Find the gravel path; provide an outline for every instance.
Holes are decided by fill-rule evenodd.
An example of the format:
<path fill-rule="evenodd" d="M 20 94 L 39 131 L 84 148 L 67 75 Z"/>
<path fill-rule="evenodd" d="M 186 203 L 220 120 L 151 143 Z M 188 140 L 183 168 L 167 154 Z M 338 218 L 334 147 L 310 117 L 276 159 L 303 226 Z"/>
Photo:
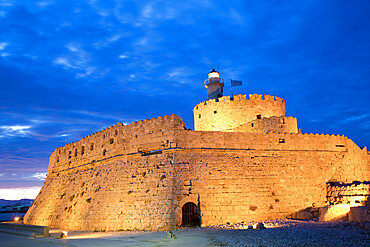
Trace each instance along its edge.
<path fill-rule="evenodd" d="M 266 229 L 257 230 L 248 228 L 252 223 L 248 223 L 233 225 L 226 225 L 210 228 L 208 233 L 216 246 L 303 246 L 370 246 L 370 232 L 362 230 L 356 223 L 342 222 L 314 222 L 291 220 L 281 220 L 279 221 L 268 221 L 264 222 Z"/>
<path fill-rule="evenodd" d="M 359 228 L 358 224 L 349 222 L 313 222 L 293 220 L 281 220 L 277 221 L 267 221 L 263 222 L 267 229 L 247 229 L 252 225 L 257 226 L 256 222 L 200 228 L 183 228 L 173 231 L 176 237 L 169 237 L 169 232 L 165 231 L 153 232 L 69 232 L 67 239 L 41 238 L 27 238 L 23 236 L 12 235 L 0 233 L 0 246 L 42 246 L 95 247 L 101 246 L 118 247 L 126 246 L 131 247 L 212 247 L 228 246 L 230 247 L 251 246 L 360 246 L 366 246 L 370 247 L 370 231 L 365 231 Z M 50 232 L 55 235 L 60 230 L 55 230 Z"/>

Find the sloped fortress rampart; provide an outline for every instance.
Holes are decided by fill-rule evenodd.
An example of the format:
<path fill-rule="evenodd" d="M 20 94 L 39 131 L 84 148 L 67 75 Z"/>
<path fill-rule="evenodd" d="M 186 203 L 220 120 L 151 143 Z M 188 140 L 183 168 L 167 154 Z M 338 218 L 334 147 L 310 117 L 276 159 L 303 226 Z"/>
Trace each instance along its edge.
<path fill-rule="evenodd" d="M 73 230 L 103 231 L 134 230 L 168 230 L 184 225 L 184 206 L 190 202 L 199 216 L 199 225 L 203 226 L 282 218 L 313 205 L 321 206 L 327 204 L 327 182 L 349 183 L 356 180 L 363 181 L 369 180 L 370 155 L 365 148 L 361 149 L 347 137 L 336 135 L 303 134 L 298 131 L 295 118 L 286 116 L 285 100 L 271 96 L 251 95 L 238 95 L 231 99 L 218 94 L 216 99 L 210 99 L 194 107 L 195 131 L 187 129 L 181 118 L 174 115 L 136 122 L 125 126 L 120 123 L 57 149 L 51 154 L 46 182 L 23 220 L 27 223 Z"/>

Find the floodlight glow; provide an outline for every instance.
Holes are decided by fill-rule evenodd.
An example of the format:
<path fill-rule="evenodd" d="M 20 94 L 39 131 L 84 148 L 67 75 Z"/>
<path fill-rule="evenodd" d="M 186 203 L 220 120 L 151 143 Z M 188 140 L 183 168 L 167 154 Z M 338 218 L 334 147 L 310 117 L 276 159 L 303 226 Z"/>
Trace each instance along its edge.
<path fill-rule="evenodd" d="M 209 78 L 219 78 L 220 77 L 218 72 L 214 71 L 213 71 L 208 74 Z"/>

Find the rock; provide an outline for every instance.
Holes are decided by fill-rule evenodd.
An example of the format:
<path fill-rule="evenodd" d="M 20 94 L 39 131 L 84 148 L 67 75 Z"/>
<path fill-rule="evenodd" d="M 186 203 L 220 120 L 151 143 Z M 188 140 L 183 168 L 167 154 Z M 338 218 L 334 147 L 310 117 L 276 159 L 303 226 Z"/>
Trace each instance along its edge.
<path fill-rule="evenodd" d="M 362 222 L 366 222 L 366 219 L 368 210 L 366 206 L 361 206 L 359 207 L 351 207 L 348 216 L 349 221 Z"/>
<path fill-rule="evenodd" d="M 261 222 L 257 224 L 256 228 L 257 230 L 266 229 L 265 225 Z"/>
<path fill-rule="evenodd" d="M 177 239 L 176 235 L 171 231 L 170 231 L 168 232 L 167 233 L 167 238 L 170 239 Z"/>
<path fill-rule="evenodd" d="M 361 222 L 359 225 L 361 229 L 368 231 L 370 231 L 370 222 L 368 221 L 366 222 Z"/>
<path fill-rule="evenodd" d="M 297 219 L 304 220 L 308 220 L 313 219 L 313 215 L 312 212 L 311 212 L 307 210 L 304 210 L 300 211 L 296 213 L 294 218 Z"/>
<path fill-rule="evenodd" d="M 329 206 L 323 207 L 321 207 L 319 213 L 319 221 L 344 221 L 348 220 L 347 214 L 349 213 L 350 209 L 350 205 L 348 204 L 338 204 L 336 205 Z"/>

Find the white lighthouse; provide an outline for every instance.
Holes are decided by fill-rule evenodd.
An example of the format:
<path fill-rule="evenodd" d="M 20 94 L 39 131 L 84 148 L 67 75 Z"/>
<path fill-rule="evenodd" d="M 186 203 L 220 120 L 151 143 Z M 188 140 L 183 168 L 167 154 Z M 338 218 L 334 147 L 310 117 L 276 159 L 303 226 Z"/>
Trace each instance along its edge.
<path fill-rule="evenodd" d="M 224 85 L 223 80 L 220 79 L 220 74 L 214 69 L 209 73 L 208 74 L 208 79 L 204 81 L 205 87 L 207 90 L 207 100 L 211 99 L 215 99 L 217 100 L 218 98 L 223 96 L 223 89 Z"/>

